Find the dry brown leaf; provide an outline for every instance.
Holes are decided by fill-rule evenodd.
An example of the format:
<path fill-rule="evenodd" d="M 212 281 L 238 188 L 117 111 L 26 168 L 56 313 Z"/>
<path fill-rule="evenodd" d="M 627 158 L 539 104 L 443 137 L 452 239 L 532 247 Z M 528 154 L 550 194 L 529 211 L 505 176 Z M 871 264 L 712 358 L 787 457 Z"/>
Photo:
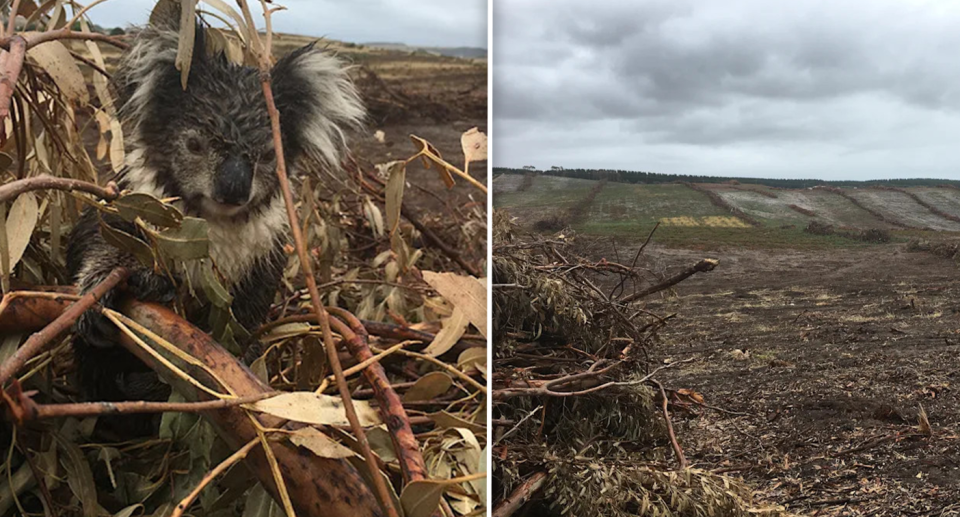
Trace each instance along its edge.
<path fill-rule="evenodd" d="M 197 0 L 182 0 L 181 5 L 180 29 L 177 53 L 175 61 L 176 68 L 181 71 L 181 84 L 183 89 L 186 89 L 194 50 L 195 38 L 195 12 Z"/>
<path fill-rule="evenodd" d="M 424 270 L 423 275 L 424 280 L 448 302 L 462 311 L 470 323 L 486 338 L 487 332 L 487 299 L 485 279 L 479 279 L 472 277 L 459 275 L 452 273 L 438 273 Z"/>
<path fill-rule="evenodd" d="M 429 400 L 437 397 L 445 393 L 453 384 L 451 377 L 443 372 L 431 372 L 418 379 L 410 389 L 403 395 L 403 401 L 410 402 Z"/>
<path fill-rule="evenodd" d="M 347 447 L 335 441 L 315 428 L 307 427 L 293 432 L 289 440 L 296 445 L 306 448 L 315 454 L 319 457 L 328 458 L 347 458 L 357 455 L 354 451 Z"/>
<path fill-rule="evenodd" d="M 400 498 L 405 517 L 429 517 L 433 515 L 439 507 L 440 501 L 446 487 L 446 483 L 438 481 L 428 480 L 416 480 L 404 486 Z"/>
<path fill-rule="evenodd" d="M 427 416 L 438 426 L 443 429 L 454 428 L 460 428 L 467 429 L 477 434 L 481 434 L 486 432 L 485 426 L 464 419 L 445 411 L 441 411 Z"/>
<path fill-rule="evenodd" d="M 49 41 L 28 49 L 28 56 L 49 74 L 58 87 L 69 100 L 85 103 L 89 102 L 89 95 L 83 75 L 69 51 L 61 41 Z"/>
<path fill-rule="evenodd" d="M 9 209 L 6 225 L 7 240 L 10 260 L 9 267 L 12 271 L 23 255 L 29 243 L 32 234 L 38 221 L 39 211 L 36 196 L 31 192 L 26 192 L 17 197 Z"/>
<path fill-rule="evenodd" d="M 202 0 L 207 4 L 222 12 L 231 18 L 236 25 L 236 33 L 244 42 L 247 32 L 248 32 L 246 23 L 239 12 L 221 0 Z"/>
<path fill-rule="evenodd" d="M 111 136 L 109 149 L 111 165 L 114 172 L 118 172 L 125 166 L 125 159 L 123 133 L 120 121 L 116 118 L 112 118 L 109 125 Z"/>
<path fill-rule="evenodd" d="M 434 339 L 421 353 L 436 357 L 446 352 L 452 348 L 464 334 L 469 323 L 464 312 L 455 306 L 452 313 L 449 317 L 443 319 L 441 330 L 437 332 Z"/>
<path fill-rule="evenodd" d="M 429 169 L 433 163 L 447 189 L 454 187 L 455 182 L 453 177 L 449 170 L 451 166 L 444 161 L 439 151 L 430 143 L 424 139 L 411 134 L 410 139 L 418 148 L 424 167 Z"/>
<path fill-rule="evenodd" d="M 263 400 L 250 405 L 250 409 L 269 414 L 290 420 L 318 425 L 350 425 L 347 419 L 342 400 L 336 397 L 308 392 L 290 392 Z M 365 427 L 380 425 L 380 420 L 377 412 L 368 402 L 354 400 L 353 404 L 360 422 Z"/>
<path fill-rule="evenodd" d="M 377 166 L 387 172 L 387 181 L 385 189 L 385 197 L 387 228 L 388 232 L 392 235 L 398 228 L 401 216 L 402 199 L 404 194 L 406 166 L 404 161 L 400 160 Z"/>
<path fill-rule="evenodd" d="M 486 348 L 468 348 L 462 352 L 458 358 L 457 367 L 465 373 L 468 373 L 475 368 L 485 374 L 486 366 Z"/>
<path fill-rule="evenodd" d="M 464 155 L 465 165 L 471 162 L 487 160 L 487 147 L 488 149 L 487 137 L 484 133 L 480 131 L 475 127 L 462 134 L 461 139 L 461 143 Z"/>

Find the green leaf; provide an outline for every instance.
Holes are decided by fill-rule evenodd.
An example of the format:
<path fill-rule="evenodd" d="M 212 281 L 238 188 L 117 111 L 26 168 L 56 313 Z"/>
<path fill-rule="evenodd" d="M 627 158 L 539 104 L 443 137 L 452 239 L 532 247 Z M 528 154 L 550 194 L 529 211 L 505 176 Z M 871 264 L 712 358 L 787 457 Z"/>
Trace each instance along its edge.
<path fill-rule="evenodd" d="M 94 481 L 92 471 L 86 459 L 78 446 L 58 433 L 53 433 L 58 447 L 65 454 L 60 458 L 67 473 L 67 481 L 71 490 L 81 504 L 83 517 L 98 517 L 99 504 L 97 497 L 97 491 Z"/>
<path fill-rule="evenodd" d="M 222 284 L 220 280 L 213 269 L 212 261 L 208 260 L 201 260 L 201 286 L 207 298 L 215 307 L 224 308 L 229 308 L 233 301 L 233 297 Z"/>
<path fill-rule="evenodd" d="M 264 489 L 259 483 L 249 491 L 242 517 L 283 517 L 283 509 L 279 507 L 268 493 Z"/>
<path fill-rule="evenodd" d="M 144 267 L 153 268 L 155 263 L 155 256 L 151 247 L 144 241 L 128 233 L 111 226 L 101 217 L 100 220 L 101 234 L 106 242 L 111 245 L 122 251 L 132 254 Z"/>
<path fill-rule="evenodd" d="M 139 192 L 134 192 L 122 196 L 113 202 L 113 206 L 118 210 L 120 217 L 128 221 L 132 222 L 138 217 L 149 223 L 165 228 L 176 227 L 180 225 L 184 215 L 174 206 L 167 204 L 148 194 Z"/>
<path fill-rule="evenodd" d="M 166 255 L 175 259 L 186 260 L 207 258 L 209 255 L 208 223 L 203 219 L 191 217 L 184 217 L 179 228 L 169 228 L 153 235 L 157 238 L 157 244 Z"/>

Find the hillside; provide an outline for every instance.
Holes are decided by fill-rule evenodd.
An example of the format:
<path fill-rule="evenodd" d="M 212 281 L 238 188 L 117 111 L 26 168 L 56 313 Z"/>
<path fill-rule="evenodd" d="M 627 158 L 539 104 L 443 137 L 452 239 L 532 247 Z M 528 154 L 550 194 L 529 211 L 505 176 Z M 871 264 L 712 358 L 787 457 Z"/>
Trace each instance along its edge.
<path fill-rule="evenodd" d="M 775 188 L 755 183 L 687 183 L 633 184 L 555 176 L 504 174 L 494 180 L 494 207 L 507 209 L 525 227 L 532 230 L 549 231 L 568 226 L 583 234 L 631 239 L 643 238 L 659 222 L 657 238 L 660 243 L 712 247 L 721 245 L 807 247 L 863 244 L 853 239 L 827 235 L 814 235 L 803 230 L 812 223 L 829 226 L 841 234 L 875 229 L 889 232 L 896 241 L 918 236 L 960 233 L 960 190 L 951 185 L 895 187 L 863 185 L 856 187 L 823 186 L 797 189 Z"/>

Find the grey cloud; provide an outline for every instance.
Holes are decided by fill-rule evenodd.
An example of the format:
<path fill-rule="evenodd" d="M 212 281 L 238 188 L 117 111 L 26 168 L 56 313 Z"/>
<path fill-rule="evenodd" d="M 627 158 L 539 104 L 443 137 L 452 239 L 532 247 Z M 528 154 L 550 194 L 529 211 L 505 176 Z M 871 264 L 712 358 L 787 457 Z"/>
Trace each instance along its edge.
<path fill-rule="evenodd" d="M 742 155 L 746 166 L 791 175 L 822 175 L 822 171 L 804 171 L 806 164 L 831 163 L 838 173 L 863 176 L 880 174 L 959 175 L 960 153 L 949 146 L 960 126 L 960 61 L 953 56 L 960 45 L 960 8 L 953 2 L 845 1 L 768 2 L 759 0 L 705 1 L 684 0 L 594 1 L 498 0 L 494 5 L 494 128 L 497 165 L 552 164 L 559 150 L 538 143 L 533 135 L 555 144 L 571 138 L 561 153 L 578 162 L 561 165 L 592 167 L 593 150 L 578 145 L 577 127 L 606 132 L 606 148 L 631 149 L 615 160 L 620 168 L 651 170 L 643 160 L 690 171 L 715 162 L 718 155 L 733 160 Z M 918 145 L 942 153 L 938 162 L 919 156 Z"/>

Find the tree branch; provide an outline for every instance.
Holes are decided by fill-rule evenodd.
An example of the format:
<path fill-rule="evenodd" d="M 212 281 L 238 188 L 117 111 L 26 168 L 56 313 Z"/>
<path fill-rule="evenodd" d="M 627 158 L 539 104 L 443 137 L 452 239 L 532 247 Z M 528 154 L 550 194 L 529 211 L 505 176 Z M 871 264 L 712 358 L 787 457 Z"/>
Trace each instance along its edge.
<path fill-rule="evenodd" d="M 40 353 L 47 344 L 60 334 L 69 329 L 84 312 L 94 306 L 109 290 L 113 288 L 129 275 L 129 271 L 125 268 L 116 268 L 101 282 L 68 308 L 48 325 L 40 331 L 35 333 L 8 359 L 0 367 L 0 387 L 4 384 L 31 358 Z"/>
<path fill-rule="evenodd" d="M 0 186 L 0 202 L 5 202 L 14 199 L 21 194 L 28 191 L 52 189 L 70 192 L 77 191 L 89 193 L 105 200 L 112 200 L 117 198 L 120 192 L 116 183 L 110 182 L 105 188 L 93 183 L 75 179 L 54 177 L 46 174 L 15 181 Z M 3 117 L 2 110 L 0 112 L 0 121 Z"/>

